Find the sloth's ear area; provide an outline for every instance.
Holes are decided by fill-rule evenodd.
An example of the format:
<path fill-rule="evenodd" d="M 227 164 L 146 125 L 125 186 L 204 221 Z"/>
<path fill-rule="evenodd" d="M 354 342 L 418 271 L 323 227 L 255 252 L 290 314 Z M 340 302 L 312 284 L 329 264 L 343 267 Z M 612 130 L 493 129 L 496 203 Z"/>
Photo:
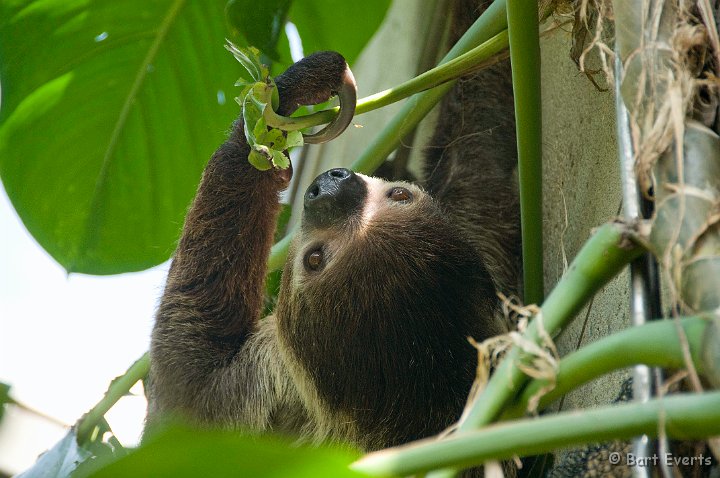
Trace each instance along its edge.
<path fill-rule="evenodd" d="M 287 116 L 291 114 L 301 105 L 312 105 L 321 103 L 336 95 L 339 97 L 340 111 L 337 117 L 329 124 L 316 134 L 304 136 L 306 143 L 323 143 L 335 138 L 345 130 L 350 123 L 354 115 L 357 98 L 357 89 L 354 77 L 344 58 L 338 53 L 330 51 L 324 51 L 312 54 L 291 66 L 281 75 L 275 79 L 280 101 L 277 111 L 280 115 Z"/>

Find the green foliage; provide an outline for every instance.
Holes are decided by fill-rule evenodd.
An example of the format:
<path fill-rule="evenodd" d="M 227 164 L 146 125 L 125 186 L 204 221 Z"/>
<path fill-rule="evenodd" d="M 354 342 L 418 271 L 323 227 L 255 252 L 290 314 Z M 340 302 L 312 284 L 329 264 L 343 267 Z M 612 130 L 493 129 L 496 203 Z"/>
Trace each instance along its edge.
<path fill-rule="evenodd" d="M 241 95 L 235 99 L 242 107 L 245 136 L 251 148 L 248 160 L 257 169 L 263 171 L 272 168 L 287 169 L 290 165 L 290 159 L 285 152 L 289 148 L 303 145 L 303 136 L 298 130 L 285 133 L 281 129 L 273 128 L 268 129 L 264 116 L 267 108 L 275 107 L 278 101 L 276 85 L 269 75 L 268 68 L 260 62 L 259 51 L 253 47 L 241 49 L 229 42 L 226 47 L 247 71 L 249 78 L 241 77 L 235 84 L 242 87 Z"/>
<path fill-rule="evenodd" d="M 48 477 L 109 477 L 170 476 L 179 478 L 205 476 L 221 477 L 228 476 L 277 477 L 361 477 L 366 475 L 349 470 L 348 465 L 358 458 L 359 454 L 346 448 L 296 446 L 289 441 L 270 436 L 244 436 L 236 432 L 190 430 L 183 427 L 174 427 L 166 430 L 154 436 L 139 448 L 130 450 L 110 447 L 98 440 L 85 446 L 78 446 L 75 431 L 71 431 L 50 450 L 43 454 L 34 466 L 19 476 L 23 478 Z"/>
<path fill-rule="evenodd" d="M 10 199 L 31 235 L 69 272 L 108 274 L 144 269 L 166 260 L 171 254 L 187 209 L 204 166 L 238 111 L 225 97 L 240 68 L 222 48 L 224 40 L 224 1 L 184 2 L 180 0 L 107 2 L 91 2 L 87 0 L 53 0 L 29 3 L 23 0 L 5 0 L 0 3 L 0 78 L 2 82 L 2 109 L 0 113 L 0 175 Z"/>
<path fill-rule="evenodd" d="M 248 85 L 252 86 L 256 82 L 264 82 L 268 80 L 269 72 L 267 68 L 261 61 L 259 57 L 259 51 L 256 47 L 240 48 L 236 47 L 233 43 L 228 41 L 226 45 L 226 49 L 231 52 L 238 62 L 242 65 L 249 77 L 247 77 L 243 74 L 235 84 L 237 86 L 244 86 Z"/>
<path fill-rule="evenodd" d="M 306 447 L 294 446 L 288 441 L 268 436 L 253 437 L 240 435 L 236 432 L 204 431 L 175 428 L 166 431 L 139 448 L 130 452 L 127 456 L 114 462 L 108 459 L 98 460 L 79 470 L 75 477 L 136 477 L 143 476 L 183 478 L 204 476 L 221 477 L 231 476 L 262 477 L 287 477 L 306 478 L 327 477 L 358 477 L 366 476 L 349 470 L 348 465 L 360 455 L 346 450 L 327 447 Z"/>

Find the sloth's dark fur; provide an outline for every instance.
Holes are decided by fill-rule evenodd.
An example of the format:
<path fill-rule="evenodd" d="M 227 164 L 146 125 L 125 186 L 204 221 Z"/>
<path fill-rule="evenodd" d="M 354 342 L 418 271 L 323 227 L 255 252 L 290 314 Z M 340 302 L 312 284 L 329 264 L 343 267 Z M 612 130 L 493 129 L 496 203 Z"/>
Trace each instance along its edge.
<path fill-rule="evenodd" d="M 459 418 L 475 374 L 476 354 L 466 337 L 480 340 L 505 331 L 496 291 L 517 292 L 519 244 L 518 209 L 514 177 L 516 159 L 512 97 L 509 66 L 506 62 L 459 81 L 441 107 L 441 123 L 427 154 L 425 187 L 358 176 L 361 203 L 328 224 L 304 218 L 283 272 L 281 292 L 274 315 L 261 319 L 267 260 L 279 211 L 278 194 L 288 183 L 289 171 L 258 171 L 250 165 L 241 120 L 234 123 L 230 137 L 211 158 L 188 216 L 169 274 L 152 337 L 148 427 L 174 416 L 201 425 L 254 431 L 277 430 L 298 434 L 313 440 L 344 440 L 369 451 L 441 432 Z M 345 62 L 339 55 L 325 52 L 304 59 L 277 79 L 283 115 L 300 105 L 317 103 L 328 98 L 342 80 Z M 411 201 L 391 201 L 386 193 L 397 185 L 412 194 Z M 315 271 L 307 266 L 308 252 L 321 249 L 324 263 Z M 476 10 L 464 14 L 468 23 L 478 15 Z"/>

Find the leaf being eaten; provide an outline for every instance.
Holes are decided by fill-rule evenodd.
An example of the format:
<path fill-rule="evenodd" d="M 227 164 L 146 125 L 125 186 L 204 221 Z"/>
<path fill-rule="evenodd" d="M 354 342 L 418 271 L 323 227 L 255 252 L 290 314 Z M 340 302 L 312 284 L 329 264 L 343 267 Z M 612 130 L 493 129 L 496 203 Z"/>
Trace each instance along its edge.
<path fill-rule="evenodd" d="M 241 93 L 235 100 L 242 106 L 245 137 L 251 149 L 248 160 L 256 169 L 263 171 L 273 168 L 284 169 L 290 167 L 290 159 L 287 153 L 287 149 L 304 145 L 302 134 L 298 131 L 285 132 L 277 128 L 268 128 L 264 116 L 266 108 L 273 108 L 277 103 L 277 90 L 274 80 L 270 77 L 268 68 L 260 62 L 259 51 L 254 47 L 244 48 L 239 48 L 230 42 L 225 46 L 246 70 L 249 76 L 240 78 L 234 85 L 242 87 Z"/>

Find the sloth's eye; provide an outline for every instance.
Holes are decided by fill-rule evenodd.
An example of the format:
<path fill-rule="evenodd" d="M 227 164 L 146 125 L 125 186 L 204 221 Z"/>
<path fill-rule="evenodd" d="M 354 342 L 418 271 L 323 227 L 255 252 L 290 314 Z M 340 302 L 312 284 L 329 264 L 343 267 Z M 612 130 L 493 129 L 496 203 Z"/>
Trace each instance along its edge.
<path fill-rule="evenodd" d="M 393 187 L 388 193 L 388 197 L 392 200 L 398 202 L 408 202 L 413 198 L 412 193 L 408 189 L 401 187 Z"/>
<path fill-rule="evenodd" d="M 323 264 L 323 255 L 322 251 L 318 249 L 311 252 L 307 255 L 305 259 L 306 267 L 311 270 L 318 270 Z"/>

